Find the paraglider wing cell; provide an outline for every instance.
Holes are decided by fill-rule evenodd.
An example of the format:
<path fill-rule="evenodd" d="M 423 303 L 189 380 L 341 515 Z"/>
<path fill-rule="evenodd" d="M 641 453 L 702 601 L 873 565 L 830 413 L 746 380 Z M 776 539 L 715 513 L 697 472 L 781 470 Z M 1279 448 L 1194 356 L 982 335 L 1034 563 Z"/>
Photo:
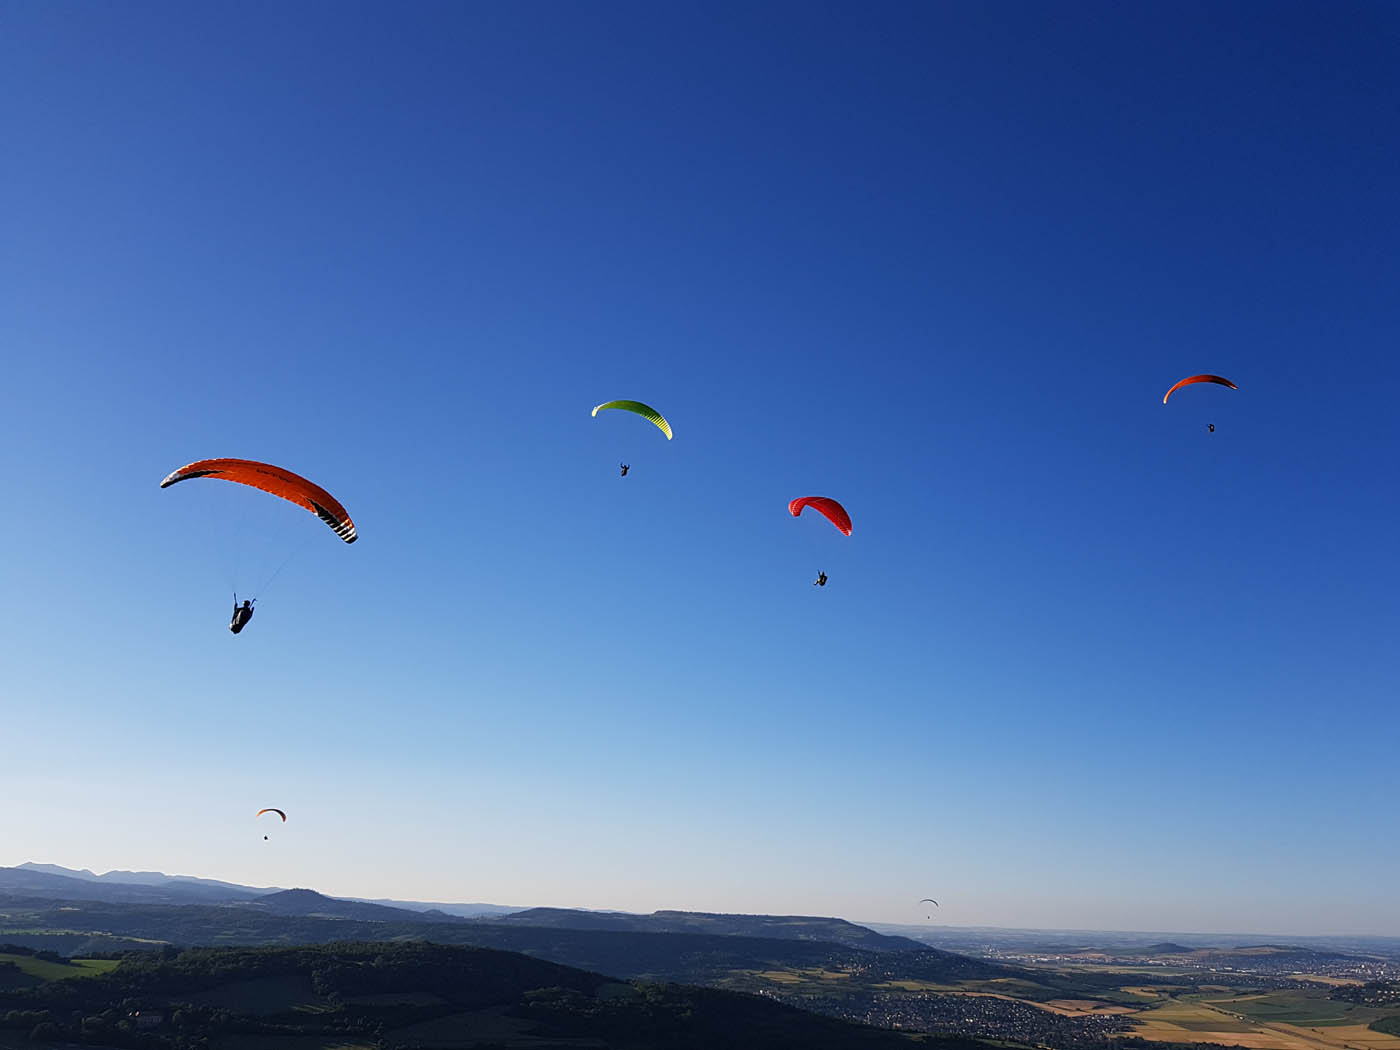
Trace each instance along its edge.
<path fill-rule="evenodd" d="M 641 402 L 632 400 L 614 400 L 596 406 L 592 411 L 592 416 L 596 417 L 599 411 L 613 409 L 631 412 L 641 416 L 659 428 L 670 441 L 673 436 L 671 425 L 660 413 L 653 408 Z"/>
<path fill-rule="evenodd" d="M 284 823 L 287 819 L 285 812 L 276 808 L 265 808 L 258 811 L 256 815 L 258 817 L 268 813 L 274 813 L 278 815 Z"/>
<path fill-rule="evenodd" d="M 1171 395 L 1177 390 L 1185 386 L 1200 383 L 1211 383 L 1225 386 L 1233 390 L 1238 390 L 1236 384 L 1221 376 L 1209 374 L 1201 374 L 1182 379 L 1171 387 L 1164 396 L 1162 403 L 1166 404 Z"/>
<path fill-rule="evenodd" d="M 852 532 L 852 525 L 850 517 L 842 505 L 834 499 L 814 496 L 795 499 L 790 502 L 789 511 L 794 517 L 798 517 L 806 507 L 811 506 L 832 522 L 835 527 L 845 535 L 850 536 Z"/>
<path fill-rule="evenodd" d="M 323 488 L 292 472 L 270 464 L 240 459 L 212 459 L 191 463 L 174 471 L 161 481 L 160 488 L 166 488 L 179 482 L 204 477 L 210 477 L 250 486 L 289 501 L 317 515 L 347 544 L 357 540 L 356 529 L 345 508 Z"/>

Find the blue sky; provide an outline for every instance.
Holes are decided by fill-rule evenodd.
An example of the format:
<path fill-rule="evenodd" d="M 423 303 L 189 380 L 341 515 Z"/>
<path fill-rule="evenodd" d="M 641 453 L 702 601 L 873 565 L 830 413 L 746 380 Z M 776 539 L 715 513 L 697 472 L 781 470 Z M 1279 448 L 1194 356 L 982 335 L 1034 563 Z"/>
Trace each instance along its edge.
<path fill-rule="evenodd" d="M 7 4 L 0 54 L 6 151 L 0 255 L 0 472 L 4 769 L 27 803 L 5 812 L 0 861 L 167 870 L 346 894 L 595 907 L 818 913 L 917 923 L 919 897 L 937 896 L 948 924 L 1400 934 L 1396 496 L 1398 57 L 1400 11 L 1388 4 L 967 5 Z M 213 481 L 157 489 L 175 466 L 212 455 L 270 460 L 317 479 L 347 504 L 363 538 L 347 548 L 309 514 Z M 293 553 L 239 638 L 225 630 L 229 585 L 254 586 Z M 852 538 L 784 508 L 795 495 L 835 495 L 854 517 Z M 669 416 L 674 442 L 636 418 L 588 411 L 609 398 L 643 398 Z M 1198 385 L 1160 403 L 1169 384 L 1195 371 L 1229 375 L 1240 391 Z M 282 806 L 292 819 L 265 844 L 250 814 Z"/>

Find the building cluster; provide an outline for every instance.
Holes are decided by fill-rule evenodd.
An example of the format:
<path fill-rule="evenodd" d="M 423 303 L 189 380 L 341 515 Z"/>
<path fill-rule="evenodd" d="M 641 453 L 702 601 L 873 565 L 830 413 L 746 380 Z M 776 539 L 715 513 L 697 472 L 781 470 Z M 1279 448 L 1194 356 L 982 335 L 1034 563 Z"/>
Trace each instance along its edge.
<path fill-rule="evenodd" d="M 805 995 L 773 996 L 791 1005 L 829 1016 L 893 1029 L 1011 1040 L 1032 1045 L 1049 1045 L 1065 1050 L 1084 1050 L 1101 1047 L 1112 1034 L 1129 1032 L 1134 1025 L 1121 1015 L 1064 1016 L 1021 1002 L 990 996 L 926 993 L 873 993 L 825 997 Z"/>
<path fill-rule="evenodd" d="M 1260 987 L 1296 987 L 1310 975 L 1365 982 L 1400 977 L 1400 959 L 1373 958 L 1299 949 L 1272 952 L 1226 951 L 1217 950 L 1200 954 L 1140 956 L 1126 952 L 1087 957 L 1080 951 L 1062 953 L 1046 952 L 996 951 L 985 956 L 1000 962 L 1055 968 L 1095 964 L 1109 970 L 1123 966 L 1160 968 L 1166 971 L 1196 971 L 1203 979 L 1215 975 L 1228 978 L 1247 977 L 1265 982 L 1274 981 L 1283 983 L 1261 983 Z"/>

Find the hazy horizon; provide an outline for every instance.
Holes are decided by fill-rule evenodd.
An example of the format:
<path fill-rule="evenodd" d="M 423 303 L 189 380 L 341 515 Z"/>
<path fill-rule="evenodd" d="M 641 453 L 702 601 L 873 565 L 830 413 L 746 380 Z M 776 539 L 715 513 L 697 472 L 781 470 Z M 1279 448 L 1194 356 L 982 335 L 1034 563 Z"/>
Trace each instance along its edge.
<path fill-rule="evenodd" d="M 0 868 L 21 867 L 26 864 L 60 867 L 72 871 L 87 871 L 97 877 L 122 872 L 164 875 L 168 877 L 206 879 L 275 892 L 298 889 L 309 890 L 340 899 L 510 907 L 519 909 L 550 908 L 631 914 L 648 914 L 659 911 L 680 911 L 746 915 L 822 915 L 862 925 L 900 929 L 993 930 L 1009 932 L 1087 934 L 1098 933 L 1152 935 L 1160 934 L 1187 937 L 1272 936 L 1314 939 L 1341 938 L 1372 938 L 1384 940 L 1400 938 L 1400 934 L 1368 931 L 1325 931 L 1314 933 L 1281 930 L 1122 928 L 1079 926 L 1051 927 L 945 922 L 937 918 L 921 921 L 879 919 L 846 915 L 798 911 L 715 910 L 675 905 L 650 908 L 600 907 L 585 904 L 515 903 L 481 899 L 454 899 L 444 896 L 414 896 L 401 893 L 366 893 L 353 890 L 333 892 L 318 886 L 252 886 L 221 875 L 169 871 L 153 868 L 111 868 L 99 870 L 90 866 L 76 866 L 29 859 L 22 861 L 0 861 Z"/>

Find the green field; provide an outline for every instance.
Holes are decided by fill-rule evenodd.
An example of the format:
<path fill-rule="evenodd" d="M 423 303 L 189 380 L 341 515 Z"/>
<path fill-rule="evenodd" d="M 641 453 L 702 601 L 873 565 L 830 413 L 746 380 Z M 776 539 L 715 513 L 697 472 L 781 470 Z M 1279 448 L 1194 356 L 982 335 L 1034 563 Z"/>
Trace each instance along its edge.
<path fill-rule="evenodd" d="M 1224 1032 L 1243 1033 L 1252 1031 L 1255 1027 L 1249 1022 L 1236 1019 L 1217 1012 L 1204 1002 L 1183 998 L 1167 1001 L 1162 1005 L 1134 1015 L 1136 1020 L 1149 1028 L 1166 1026 L 1192 1032 Z"/>
<path fill-rule="evenodd" d="M 1369 1025 L 1369 1029 L 1386 1034 L 1400 1036 L 1400 1015 L 1392 1015 L 1376 1020 Z"/>
<path fill-rule="evenodd" d="M 109 972 L 120 964 L 115 960 L 91 960 L 77 959 L 67 963 L 58 963 L 37 959 L 27 955 L 0 954 L 0 962 L 13 962 L 24 974 L 46 982 L 77 977 L 87 977 Z"/>
<path fill-rule="evenodd" d="M 1239 1014 L 1256 1021 L 1312 1027 L 1366 1023 L 1374 1016 L 1374 1010 L 1327 998 L 1325 992 L 1289 990 L 1229 999 L 1202 997 L 1204 1001 L 1230 1012 Z"/>

